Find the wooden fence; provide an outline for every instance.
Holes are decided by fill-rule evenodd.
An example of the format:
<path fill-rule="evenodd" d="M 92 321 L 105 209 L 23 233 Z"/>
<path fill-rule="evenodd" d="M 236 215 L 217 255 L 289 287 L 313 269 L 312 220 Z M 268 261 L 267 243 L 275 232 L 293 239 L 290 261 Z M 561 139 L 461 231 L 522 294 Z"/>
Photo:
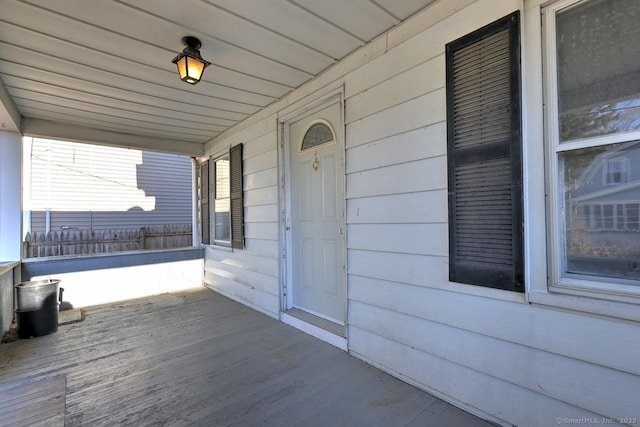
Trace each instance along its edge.
<path fill-rule="evenodd" d="M 124 251 L 179 248 L 192 246 L 192 224 L 176 224 L 178 225 L 146 226 L 139 229 L 129 230 L 103 230 L 85 231 L 73 229 L 45 233 L 41 232 L 28 233 L 23 244 L 23 257 L 28 258 L 44 257 L 66 255 L 79 255 L 109 253 Z"/>

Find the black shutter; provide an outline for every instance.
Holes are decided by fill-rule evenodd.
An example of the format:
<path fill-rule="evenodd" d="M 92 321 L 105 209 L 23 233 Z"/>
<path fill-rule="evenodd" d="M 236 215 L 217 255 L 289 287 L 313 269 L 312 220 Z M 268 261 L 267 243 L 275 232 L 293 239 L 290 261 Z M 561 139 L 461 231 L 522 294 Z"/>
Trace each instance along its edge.
<path fill-rule="evenodd" d="M 519 11 L 446 45 L 447 97 L 450 272 L 451 281 L 523 292 L 522 194 L 520 56 Z"/>
<path fill-rule="evenodd" d="M 201 240 L 203 244 L 210 244 L 210 207 L 209 203 L 210 199 L 209 190 L 209 162 L 208 160 L 201 163 L 200 168 L 200 195 L 201 217 Z"/>
<path fill-rule="evenodd" d="M 244 248 L 244 219 L 243 196 L 243 165 L 242 144 L 238 144 L 230 149 L 230 182 L 231 238 L 232 247 L 241 249 Z"/>

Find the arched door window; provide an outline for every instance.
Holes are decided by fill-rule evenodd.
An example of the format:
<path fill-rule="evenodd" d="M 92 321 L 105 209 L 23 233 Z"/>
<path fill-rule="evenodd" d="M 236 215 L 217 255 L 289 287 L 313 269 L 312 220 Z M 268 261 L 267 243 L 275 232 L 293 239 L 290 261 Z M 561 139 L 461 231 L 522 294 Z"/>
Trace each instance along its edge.
<path fill-rule="evenodd" d="M 301 152 L 327 144 L 335 142 L 335 135 L 331 126 L 327 121 L 320 119 L 310 124 L 304 134 L 300 147 Z"/>

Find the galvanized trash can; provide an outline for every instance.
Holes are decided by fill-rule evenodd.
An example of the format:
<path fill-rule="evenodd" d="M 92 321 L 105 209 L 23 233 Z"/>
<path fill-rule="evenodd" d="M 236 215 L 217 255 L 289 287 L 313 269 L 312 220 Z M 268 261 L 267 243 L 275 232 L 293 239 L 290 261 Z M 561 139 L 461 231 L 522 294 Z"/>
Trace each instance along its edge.
<path fill-rule="evenodd" d="M 18 336 L 21 339 L 46 335 L 56 332 L 58 328 L 58 312 L 60 296 L 60 280 L 40 280 L 23 282 L 15 285 L 16 295 L 16 317 Z"/>

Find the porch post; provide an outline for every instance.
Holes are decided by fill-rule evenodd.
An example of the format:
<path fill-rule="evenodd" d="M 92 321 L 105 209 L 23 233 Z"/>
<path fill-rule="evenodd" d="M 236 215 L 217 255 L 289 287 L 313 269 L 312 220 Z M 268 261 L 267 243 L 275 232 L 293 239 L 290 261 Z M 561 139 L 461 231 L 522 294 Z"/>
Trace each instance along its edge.
<path fill-rule="evenodd" d="M 17 261 L 21 260 L 21 199 L 22 167 L 22 157 L 21 134 L 12 132 L 0 131 L 0 262 Z"/>

